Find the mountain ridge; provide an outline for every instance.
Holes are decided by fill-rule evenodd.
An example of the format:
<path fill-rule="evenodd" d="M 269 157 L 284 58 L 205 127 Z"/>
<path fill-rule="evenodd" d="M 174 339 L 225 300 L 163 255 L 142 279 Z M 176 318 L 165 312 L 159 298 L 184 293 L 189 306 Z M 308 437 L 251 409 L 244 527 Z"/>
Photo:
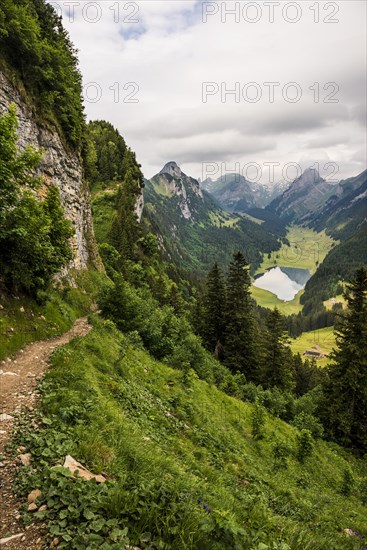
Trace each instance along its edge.
<path fill-rule="evenodd" d="M 205 271 L 218 256 L 225 267 L 228 263 L 232 252 L 236 249 L 243 250 L 250 264 L 258 265 L 261 260 L 261 252 L 268 253 L 279 248 L 281 239 L 285 237 L 285 227 L 280 223 L 274 229 L 269 224 L 262 226 L 263 220 L 259 223 L 240 215 L 225 211 L 213 196 L 200 186 L 197 180 L 185 174 L 174 161 L 170 161 L 154 176 L 149 180 L 145 180 L 144 197 L 145 204 L 143 218 L 158 234 L 164 253 L 171 261 L 175 258 L 186 266 L 186 270 Z"/>
<path fill-rule="evenodd" d="M 290 185 L 286 182 L 278 182 L 271 186 L 248 180 L 242 175 L 238 173 L 228 173 L 215 180 L 208 178 L 201 183 L 202 187 L 214 197 L 224 209 L 233 212 L 247 213 L 251 208 L 263 208 L 286 189 Z"/>

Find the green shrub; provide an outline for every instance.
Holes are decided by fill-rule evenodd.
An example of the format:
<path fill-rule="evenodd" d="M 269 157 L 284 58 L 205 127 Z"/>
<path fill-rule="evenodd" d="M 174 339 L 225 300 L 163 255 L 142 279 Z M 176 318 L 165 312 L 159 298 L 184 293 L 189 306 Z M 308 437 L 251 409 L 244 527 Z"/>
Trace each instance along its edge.
<path fill-rule="evenodd" d="M 264 435 L 264 429 L 266 418 L 265 408 L 260 404 L 258 400 L 256 400 L 252 411 L 251 425 L 252 427 L 252 435 L 254 439 L 263 439 Z"/>
<path fill-rule="evenodd" d="M 322 425 L 320 421 L 315 417 L 302 411 L 292 420 L 291 424 L 298 428 L 300 430 L 305 430 L 309 431 L 314 438 L 320 438 L 323 436 L 324 430 Z"/>
<path fill-rule="evenodd" d="M 274 387 L 263 392 L 262 397 L 262 401 L 266 409 L 272 414 L 284 420 L 290 420 L 293 416 L 293 412 L 294 398 L 291 393 L 282 391 L 279 387 Z"/>
<path fill-rule="evenodd" d="M 303 428 L 300 433 L 296 437 L 296 457 L 300 463 L 304 463 L 306 459 L 312 455 L 314 447 L 314 443 L 311 432 Z"/>
<path fill-rule="evenodd" d="M 71 223 L 65 219 L 57 187 L 53 186 L 48 189 L 44 200 L 37 200 L 34 193 L 40 185 L 40 181 L 33 174 L 39 163 L 42 154 L 29 147 L 22 153 L 17 152 L 16 139 L 17 118 L 14 104 L 7 113 L 0 117 L 0 275 L 8 288 L 24 291 L 35 296 L 38 290 L 47 288 L 53 276 L 73 258 L 69 241 L 73 233 Z"/>
<path fill-rule="evenodd" d="M 273 448 L 273 455 L 274 461 L 273 466 L 274 470 L 287 469 L 288 465 L 288 459 L 292 453 L 292 448 L 289 443 L 285 442 L 277 442 Z"/>
<path fill-rule="evenodd" d="M 345 467 L 343 471 L 343 475 L 342 480 L 340 491 L 344 496 L 349 497 L 352 493 L 355 487 L 355 478 L 352 471 L 349 467 Z"/>

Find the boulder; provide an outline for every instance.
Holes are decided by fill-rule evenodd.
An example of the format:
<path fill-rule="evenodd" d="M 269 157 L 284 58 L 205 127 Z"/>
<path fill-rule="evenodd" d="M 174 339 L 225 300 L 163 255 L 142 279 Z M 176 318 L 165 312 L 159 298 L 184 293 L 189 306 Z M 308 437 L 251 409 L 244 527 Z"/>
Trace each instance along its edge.
<path fill-rule="evenodd" d="M 26 454 L 21 454 L 20 453 L 19 458 L 21 462 L 24 466 L 29 467 L 31 462 L 31 453 L 24 453 Z"/>
<path fill-rule="evenodd" d="M 13 416 L 9 415 L 5 413 L 1 413 L 3 414 L 0 414 L 0 421 L 8 421 L 13 420 Z"/>
<path fill-rule="evenodd" d="M 67 455 L 64 462 L 63 467 L 68 469 L 74 474 L 76 474 L 86 480 L 94 479 L 99 483 L 104 483 L 107 479 L 103 476 L 94 474 L 88 470 L 71 456 Z"/>
<path fill-rule="evenodd" d="M 33 512 L 37 510 L 38 508 L 38 506 L 33 502 L 29 504 L 27 509 L 29 512 Z"/>
<path fill-rule="evenodd" d="M 29 495 L 28 495 L 27 499 L 29 503 L 34 503 L 36 499 L 40 497 L 42 493 L 41 490 L 37 489 L 34 490 L 33 489 Z"/>

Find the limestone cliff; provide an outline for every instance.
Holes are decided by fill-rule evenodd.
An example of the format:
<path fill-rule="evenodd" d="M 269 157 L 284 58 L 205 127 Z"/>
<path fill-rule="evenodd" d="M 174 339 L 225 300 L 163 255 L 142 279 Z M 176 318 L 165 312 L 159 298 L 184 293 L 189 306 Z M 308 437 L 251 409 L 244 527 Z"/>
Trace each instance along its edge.
<path fill-rule="evenodd" d="M 156 192 L 166 197 L 172 197 L 176 200 L 182 216 L 186 220 L 191 220 L 197 210 L 198 204 L 202 207 L 203 199 L 203 194 L 198 181 L 184 174 L 175 162 L 172 161 L 167 163 L 157 175 L 152 178 L 151 182 Z"/>
<path fill-rule="evenodd" d="M 72 245 L 74 257 L 69 268 L 82 269 L 89 267 L 102 268 L 95 241 L 93 227 L 88 186 L 83 177 L 83 171 L 82 162 L 77 152 L 71 150 L 64 145 L 56 129 L 49 126 L 45 126 L 38 121 L 37 115 L 9 79 L 0 70 L 0 113 L 4 112 L 11 103 L 15 103 L 17 108 L 18 124 L 18 143 L 20 150 L 30 145 L 38 149 L 42 148 L 44 152 L 40 166 L 39 173 L 44 183 L 44 188 L 40 190 L 41 195 L 47 186 L 55 185 L 59 188 L 61 200 L 66 216 L 72 222 L 75 232 L 72 238 Z"/>
<path fill-rule="evenodd" d="M 144 206 L 144 198 L 143 189 L 141 189 L 141 192 L 137 198 L 135 206 L 135 212 L 137 216 L 139 222 L 141 222 Z"/>

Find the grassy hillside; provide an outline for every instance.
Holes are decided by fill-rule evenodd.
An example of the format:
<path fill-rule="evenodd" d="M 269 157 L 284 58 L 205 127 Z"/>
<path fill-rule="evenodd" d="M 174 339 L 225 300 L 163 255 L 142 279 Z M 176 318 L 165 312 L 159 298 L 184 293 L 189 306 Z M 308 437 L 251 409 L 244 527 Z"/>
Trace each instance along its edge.
<path fill-rule="evenodd" d="M 176 370 L 154 360 L 115 329 L 111 323 L 95 319 L 93 331 L 86 338 L 77 340 L 54 352 L 52 367 L 43 383 L 41 409 L 43 418 L 37 420 L 38 432 L 34 432 L 23 424 L 15 441 L 15 446 L 24 445 L 34 457 L 32 470 L 23 469 L 16 486 L 23 499 L 29 490 L 39 486 L 43 491 L 38 503 L 47 504 L 47 510 L 34 515 L 48 526 L 50 541 L 57 537 L 61 543 L 58 547 L 79 549 L 90 548 L 121 549 L 128 543 L 144 549 L 244 549 L 322 550 L 359 549 L 365 546 L 357 535 L 347 536 L 343 530 L 352 529 L 367 538 L 367 509 L 362 502 L 362 492 L 358 487 L 366 473 L 366 465 L 335 445 L 317 441 L 313 455 L 302 464 L 294 457 L 298 430 L 278 419 L 267 415 L 263 439 L 257 440 L 251 436 L 254 406 L 230 397 L 196 377 L 193 373 Z M 104 472 L 109 481 L 103 485 L 71 479 L 62 468 L 49 469 L 60 463 L 68 452 L 95 472 Z M 346 471 L 353 470 L 354 485 L 345 487 Z"/>
<path fill-rule="evenodd" d="M 268 255 L 263 255 L 263 261 L 256 271 L 256 273 L 262 273 L 269 268 L 274 266 L 308 269 L 310 273 L 314 273 L 318 266 L 332 248 L 335 242 L 333 239 L 324 232 L 317 233 L 311 229 L 295 225 L 288 228 L 287 237 L 289 244 L 283 244 L 279 250 Z M 252 293 L 258 304 L 264 307 L 272 308 L 276 307 L 285 315 L 297 314 L 301 311 L 302 305 L 300 301 L 303 291 L 299 292 L 292 301 L 286 302 L 282 300 L 278 299 L 276 295 L 263 289 L 252 287 Z"/>
<path fill-rule="evenodd" d="M 313 274 L 317 267 L 317 262 L 320 264 L 333 246 L 335 241 L 323 231 L 319 233 L 309 228 L 294 225 L 289 227 L 286 237 L 290 244 L 283 244 L 280 250 L 272 253 L 270 258 L 264 254 L 262 265 L 257 269 L 257 273 L 262 273 L 268 268 L 273 266 L 286 267 L 291 267 L 307 269 Z"/>
<path fill-rule="evenodd" d="M 315 346 L 317 346 L 321 349 L 319 351 L 324 354 L 330 354 L 330 353 L 335 345 L 335 338 L 332 326 L 309 332 L 305 332 L 295 340 L 291 340 L 291 347 L 293 352 L 303 354 L 303 352 L 310 349 Z M 325 366 L 331 359 L 325 358 L 317 361 L 317 366 Z"/>
<path fill-rule="evenodd" d="M 283 315 L 289 315 L 296 314 L 300 311 L 302 307 L 300 303 L 300 297 L 304 291 L 302 290 L 295 296 L 293 300 L 289 301 L 280 300 L 276 295 L 271 292 L 252 285 L 251 288 L 251 293 L 257 303 L 263 307 L 266 307 L 270 309 L 277 307 Z"/>
<path fill-rule="evenodd" d="M 35 341 L 57 336 L 67 331 L 78 317 L 89 314 L 95 298 L 97 289 L 104 279 L 104 274 L 91 271 L 74 274 L 74 280 L 79 286 L 72 286 L 66 284 L 58 290 L 50 290 L 46 293 L 40 293 L 37 300 L 26 295 L 14 296 L 7 294 L 0 295 L 0 360 L 5 359 L 29 343 Z"/>
<path fill-rule="evenodd" d="M 353 235 L 330 250 L 314 275 L 306 285 L 302 301 L 305 306 L 305 309 L 309 309 L 312 305 L 316 303 L 320 304 L 326 300 L 340 294 L 343 287 L 343 283 L 351 279 L 354 273 L 359 267 L 367 265 L 367 223 L 365 222 Z"/>

